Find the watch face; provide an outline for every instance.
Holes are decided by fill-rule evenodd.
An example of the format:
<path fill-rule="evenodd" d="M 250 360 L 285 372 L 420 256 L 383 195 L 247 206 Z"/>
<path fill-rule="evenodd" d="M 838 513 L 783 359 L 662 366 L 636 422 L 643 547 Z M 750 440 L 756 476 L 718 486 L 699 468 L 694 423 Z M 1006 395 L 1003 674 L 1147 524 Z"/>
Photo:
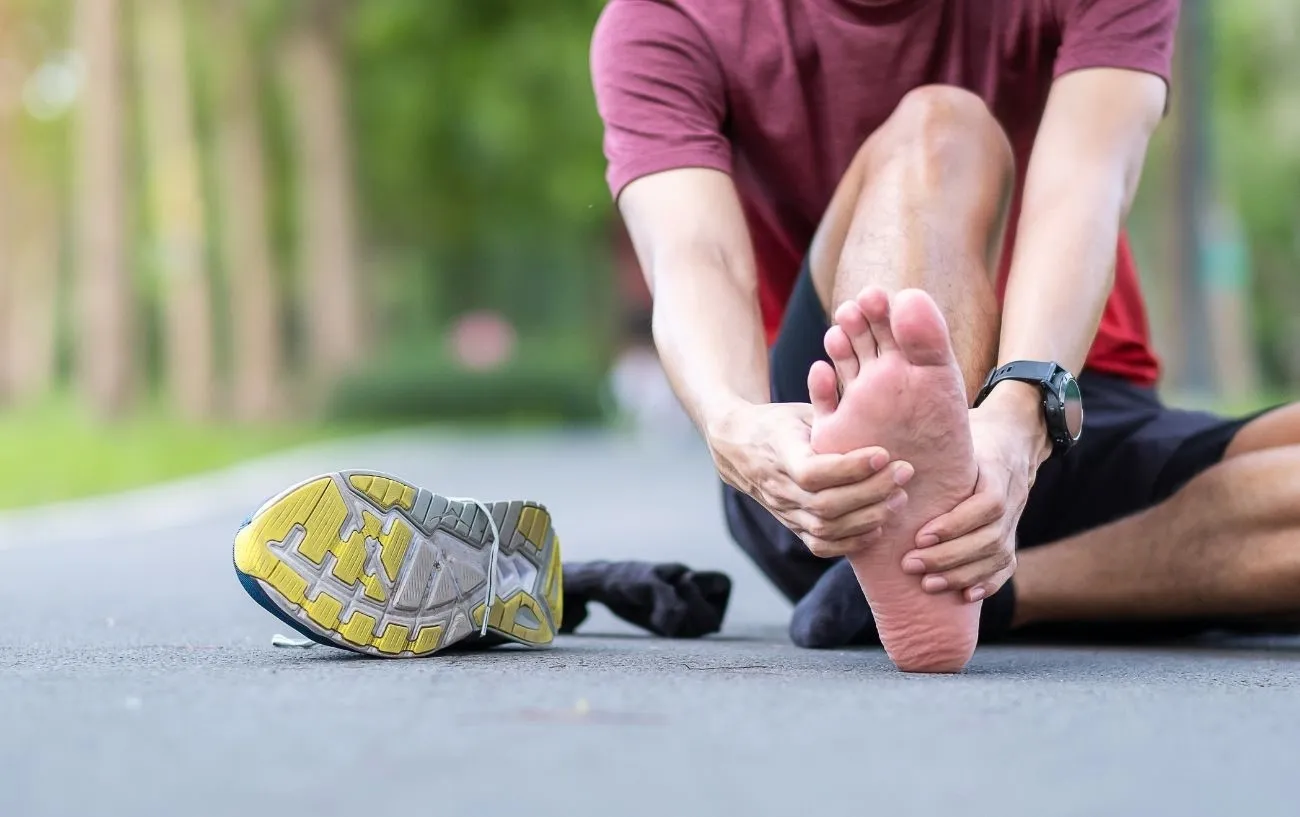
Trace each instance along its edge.
<path fill-rule="evenodd" d="M 1073 439 L 1078 440 L 1081 434 L 1083 425 L 1083 408 L 1081 391 L 1076 381 L 1071 377 L 1066 377 L 1061 390 L 1063 411 L 1066 425 L 1068 432 Z"/>

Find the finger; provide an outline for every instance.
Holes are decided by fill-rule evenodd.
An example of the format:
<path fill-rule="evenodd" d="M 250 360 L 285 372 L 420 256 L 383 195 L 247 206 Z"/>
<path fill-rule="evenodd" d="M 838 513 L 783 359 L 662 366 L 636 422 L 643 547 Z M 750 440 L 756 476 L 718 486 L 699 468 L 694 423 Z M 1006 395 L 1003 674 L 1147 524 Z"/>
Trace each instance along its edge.
<path fill-rule="evenodd" d="M 823 419 L 831 415 L 838 406 L 838 394 L 836 386 L 836 376 L 830 365 L 823 361 L 818 361 L 811 367 L 808 378 L 808 386 L 814 421 Z"/>
<path fill-rule="evenodd" d="M 1003 550 L 1003 533 L 1000 525 L 991 525 L 954 540 L 930 547 L 913 550 L 903 555 L 902 564 L 904 572 L 912 574 L 938 574 L 994 556 Z"/>
<path fill-rule="evenodd" d="M 837 324 L 828 330 L 824 339 L 824 347 L 842 383 L 846 383 L 857 376 L 860 369 L 858 357 L 848 336 L 843 328 Z"/>
<path fill-rule="evenodd" d="M 973 562 L 946 572 L 924 576 L 921 587 L 928 593 L 937 593 L 951 590 L 962 591 L 991 582 L 998 574 L 1008 569 L 1013 564 L 1014 556 L 1011 552 L 1005 552 Z"/>
<path fill-rule="evenodd" d="M 812 494 L 805 508 L 824 520 L 838 520 L 853 513 L 867 511 L 902 493 L 899 489 L 908 484 L 914 476 L 914 469 L 910 463 L 899 461 L 889 464 L 883 469 L 867 479 L 857 483 L 831 488 Z M 895 512 L 902 509 L 901 503 L 890 507 Z"/>
<path fill-rule="evenodd" d="M 800 528 L 824 539 L 835 540 L 863 535 L 875 529 L 884 527 L 905 507 L 909 498 L 903 489 L 894 489 L 883 501 L 866 507 L 855 509 L 832 520 L 804 509 L 798 521 Z"/>
<path fill-rule="evenodd" d="M 855 356 L 855 364 L 873 359 L 877 356 L 877 349 L 867 321 L 856 301 L 847 301 L 838 308 L 835 314 L 835 322 L 850 343 Z"/>
<path fill-rule="evenodd" d="M 813 493 L 835 487 L 852 484 L 865 480 L 889 463 L 889 455 L 884 449 L 877 447 L 868 447 L 841 454 L 809 454 L 806 450 L 795 453 L 786 459 L 785 475 L 802 492 Z"/>
<path fill-rule="evenodd" d="M 994 595 L 1014 576 L 1017 561 L 1013 558 L 1011 565 L 996 574 L 987 581 L 973 585 L 965 590 L 965 598 L 972 603 L 986 599 Z"/>
<path fill-rule="evenodd" d="M 864 289 L 856 300 L 869 326 L 879 352 L 893 351 L 897 348 L 890 322 L 890 306 L 888 294 L 881 287 L 871 286 Z"/>
<path fill-rule="evenodd" d="M 809 533 L 800 534 L 800 538 L 811 553 L 820 558 L 831 558 L 853 554 L 874 545 L 881 539 L 883 533 L 879 528 L 858 536 L 836 539 L 827 539 L 815 536 Z"/>
<path fill-rule="evenodd" d="M 933 520 L 921 528 L 916 539 L 916 547 L 927 548 L 935 546 L 942 542 L 948 542 L 970 534 L 1001 519 L 1004 514 L 1004 503 L 999 497 L 999 492 L 982 485 L 977 485 L 976 493 L 948 513 Z"/>

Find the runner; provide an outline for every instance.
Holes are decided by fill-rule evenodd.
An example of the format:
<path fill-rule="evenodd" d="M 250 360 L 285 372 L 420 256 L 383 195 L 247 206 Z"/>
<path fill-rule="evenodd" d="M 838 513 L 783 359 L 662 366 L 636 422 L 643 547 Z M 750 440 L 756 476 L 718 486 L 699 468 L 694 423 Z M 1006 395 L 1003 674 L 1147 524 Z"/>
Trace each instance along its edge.
<path fill-rule="evenodd" d="M 881 641 L 899 668 L 951 672 L 966 665 L 977 640 L 1080 624 L 1158 622 L 1160 633 L 1284 618 L 1300 611 L 1300 409 L 1291 406 L 1252 418 L 1228 419 L 1163 406 L 1138 277 L 1122 225 L 1136 190 L 1150 136 L 1164 114 L 1179 4 L 1174 0 L 611 0 L 595 32 L 591 60 L 611 186 L 654 295 L 654 335 L 676 391 L 708 442 L 722 478 L 732 536 L 796 607 L 790 634 L 805 647 Z"/>

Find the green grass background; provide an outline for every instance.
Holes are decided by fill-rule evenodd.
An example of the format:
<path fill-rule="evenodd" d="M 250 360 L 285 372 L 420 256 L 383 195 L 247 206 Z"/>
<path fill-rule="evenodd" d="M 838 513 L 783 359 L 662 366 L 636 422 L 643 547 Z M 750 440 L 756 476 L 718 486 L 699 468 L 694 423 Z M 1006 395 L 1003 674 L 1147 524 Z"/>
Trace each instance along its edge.
<path fill-rule="evenodd" d="M 307 443 L 366 431 L 367 427 L 357 424 L 310 424 L 266 426 L 199 425 L 182 422 L 161 412 L 145 412 L 127 421 L 107 425 L 94 423 L 75 408 L 71 400 L 60 400 L 0 413 L 0 509 L 10 508 L 119 491 L 207 471 Z"/>

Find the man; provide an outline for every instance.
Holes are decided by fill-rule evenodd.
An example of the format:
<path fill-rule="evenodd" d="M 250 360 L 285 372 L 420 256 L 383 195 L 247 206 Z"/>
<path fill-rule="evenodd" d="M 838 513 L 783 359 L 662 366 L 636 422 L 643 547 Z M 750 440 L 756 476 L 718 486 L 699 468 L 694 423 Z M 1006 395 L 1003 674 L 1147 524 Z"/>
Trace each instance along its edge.
<path fill-rule="evenodd" d="M 610 0 L 593 36 L 592 65 L 612 188 L 654 295 L 654 335 L 670 379 L 714 454 L 732 536 L 795 606 L 791 637 L 804 647 L 835 646 L 879 637 L 902 669 L 948 671 L 963 667 L 980 636 L 1071 624 L 1155 622 L 1182 631 L 1292 615 L 1300 608 L 1300 414 L 1295 405 L 1244 420 L 1166 409 L 1153 391 L 1159 377 L 1134 264 L 1122 226 L 1137 186 L 1149 138 L 1165 111 L 1178 3 L 1165 0 Z M 1082 436 L 1073 372 L 1085 397 Z"/>

